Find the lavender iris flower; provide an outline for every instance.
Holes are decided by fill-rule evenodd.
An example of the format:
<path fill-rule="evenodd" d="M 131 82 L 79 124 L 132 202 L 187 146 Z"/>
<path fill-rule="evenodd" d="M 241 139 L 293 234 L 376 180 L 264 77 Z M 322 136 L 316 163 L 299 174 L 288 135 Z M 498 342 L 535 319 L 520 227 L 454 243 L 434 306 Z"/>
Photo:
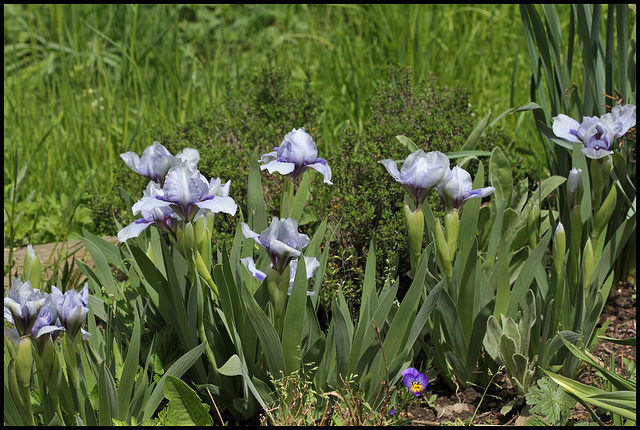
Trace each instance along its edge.
<path fill-rule="evenodd" d="M 192 221 L 198 213 L 202 214 L 201 209 L 205 212 L 210 211 L 214 213 L 222 212 L 234 215 L 237 209 L 237 205 L 231 197 L 222 195 L 216 195 L 222 188 L 217 180 L 207 181 L 205 177 L 201 174 L 193 163 L 184 160 L 180 165 L 171 168 L 167 173 L 161 195 L 145 196 L 133 205 L 132 209 L 134 214 L 142 211 L 169 207 L 186 222 Z"/>
<path fill-rule="evenodd" d="M 567 115 L 561 114 L 553 118 L 553 124 L 552 128 L 555 135 L 572 142 L 579 142 L 584 145 L 583 152 L 587 157 L 594 159 L 599 159 L 613 153 L 612 149 L 614 141 L 625 135 L 631 127 L 635 126 L 636 122 L 636 109 L 635 105 L 626 104 L 628 105 L 618 105 L 613 108 L 611 112 L 599 117 L 583 117 L 582 124 Z"/>
<path fill-rule="evenodd" d="M 12 283 L 12 287 L 7 293 L 7 297 L 4 298 L 4 318 L 9 322 L 14 324 L 20 336 L 28 335 L 31 331 L 36 321 L 41 308 L 44 304 L 46 297 L 46 293 L 42 293 L 39 289 L 34 289 L 29 281 L 21 282 L 18 278 L 14 277 Z"/>
<path fill-rule="evenodd" d="M 415 200 L 417 205 L 421 204 L 431 190 L 450 174 L 450 170 L 449 165 L 450 161 L 446 155 L 438 151 L 433 151 L 425 153 L 421 148 L 408 156 L 405 160 L 400 170 L 398 170 L 397 163 L 390 159 L 385 159 L 380 161 L 386 169 L 396 181 L 402 184 Z"/>
<path fill-rule="evenodd" d="M 260 234 L 254 233 L 246 223 L 242 223 L 242 230 L 245 238 L 250 238 L 255 240 L 257 244 L 265 248 L 276 271 L 282 273 L 292 259 L 300 257 L 302 249 L 310 243 L 308 236 L 298 232 L 298 223 L 295 219 L 289 218 L 280 219 L 275 216 L 269 227 Z"/>
<path fill-rule="evenodd" d="M 118 241 L 122 243 L 133 237 L 138 237 L 142 231 L 150 225 L 154 223 L 161 229 L 171 233 L 175 233 L 177 222 L 179 218 L 170 207 L 157 207 L 152 209 L 144 209 L 140 211 L 142 218 L 136 220 L 118 232 Z M 150 181 L 143 194 L 144 197 L 154 198 L 157 196 L 163 196 L 162 188 L 156 182 Z"/>
<path fill-rule="evenodd" d="M 41 308 L 36 321 L 32 329 L 31 334 L 37 339 L 44 335 L 50 334 L 55 337 L 58 333 L 65 330 L 58 316 L 57 308 L 59 303 L 64 297 L 60 290 L 53 286 L 51 294 L 48 294 Z"/>
<path fill-rule="evenodd" d="M 240 260 L 243 265 L 252 276 L 260 281 L 264 281 L 267 274 L 257 269 L 255 262 L 252 257 L 247 257 Z M 320 263 L 315 257 L 306 257 L 305 255 L 306 278 L 309 279 L 314 275 L 315 270 L 319 267 Z M 290 276 L 288 293 L 290 296 L 295 277 L 298 263 L 298 259 L 294 259 L 290 261 Z M 315 293 L 311 291 L 307 291 L 307 295 L 315 295 Z M 269 267 L 273 267 L 272 263 Z"/>
<path fill-rule="evenodd" d="M 436 189 L 447 212 L 460 209 L 466 201 L 471 198 L 482 198 L 491 194 L 496 189 L 493 187 L 488 187 L 472 190 L 472 180 L 470 174 L 459 166 L 455 166 L 446 180 L 444 180 L 437 185 Z"/>
<path fill-rule="evenodd" d="M 426 375 L 421 373 L 416 369 L 411 367 L 401 372 L 403 379 L 404 384 L 413 395 L 418 396 L 425 390 L 427 385 L 429 381 Z"/>
<path fill-rule="evenodd" d="M 305 172 L 308 168 L 313 168 L 324 176 L 324 183 L 331 184 L 331 170 L 326 160 L 318 157 L 318 152 L 317 147 L 313 139 L 309 134 L 305 132 L 305 127 L 298 129 L 294 129 L 285 136 L 283 141 L 279 147 L 275 147 L 273 152 L 262 155 L 259 161 L 265 163 L 260 166 L 261 171 L 267 169 L 269 173 L 277 172 L 283 175 L 288 175 L 294 181 Z"/>
<path fill-rule="evenodd" d="M 62 325 L 72 336 L 76 336 L 80 329 L 84 338 L 88 337 L 90 333 L 86 332 L 82 327 L 86 319 L 87 313 L 89 312 L 88 303 L 88 283 L 86 283 L 80 293 L 73 290 L 66 291 L 62 297 L 57 302 L 57 310 L 58 316 Z M 52 286 L 52 292 L 62 294 L 57 287 Z"/>
<path fill-rule="evenodd" d="M 183 161 L 189 161 L 195 165 L 199 160 L 199 155 L 198 151 L 192 148 L 186 148 L 174 156 L 159 142 L 155 141 L 152 145 L 148 146 L 143 152 L 141 157 L 134 152 L 128 152 L 119 154 L 127 166 L 137 173 L 157 183 L 162 184 L 169 169 L 179 164 Z"/>

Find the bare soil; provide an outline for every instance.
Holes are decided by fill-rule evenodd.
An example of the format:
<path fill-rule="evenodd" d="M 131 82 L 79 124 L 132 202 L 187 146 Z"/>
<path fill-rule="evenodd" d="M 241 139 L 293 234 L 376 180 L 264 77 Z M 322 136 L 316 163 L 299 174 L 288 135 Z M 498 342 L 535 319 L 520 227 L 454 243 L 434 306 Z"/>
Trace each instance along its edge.
<path fill-rule="evenodd" d="M 413 426 L 441 425 L 447 423 L 461 423 L 469 424 L 468 420 L 473 417 L 472 425 L 524 425 L 527 419 L 523 415 L 526 405 L 513 409 L 504 415 L 500 412 L 504 405 L 516 398 L 516 393 L 507 377 L 500 375 L 493 382 L 482 400 L 483 392 L 470 388 L 455 394 L 443 381 L 437 378 L 429 384 L 422 396 L 423 400 L 413 404 L 400 416 L 410 419 Z M 617 289 L 612 289 L 600 319 L 600 327 L 609 320 L 605 335 L 612 338 L 623 339 L 636 336 L 636 310 L 635 285 L 630 283 L 621 283 Z M 616 344 L 601 340 L 592 355 L 609 364 L 613 353 L 616 358 L 616 371 L 623 376 L 628 377 L 622 366 L 622 357 L 636 362 L 636 347 Z M 589 413 L 579 404 L 573 409 L 570 421 L 583 422 L 590 420 Z M 585 384 L 598 386 L 598 381 L 585 368 L 578 380 Z M 606 424 L 612 424 L 606 414 L 599 417 Z M 426 401 L 435 394 L 437 396 L 431 407 Z"/>

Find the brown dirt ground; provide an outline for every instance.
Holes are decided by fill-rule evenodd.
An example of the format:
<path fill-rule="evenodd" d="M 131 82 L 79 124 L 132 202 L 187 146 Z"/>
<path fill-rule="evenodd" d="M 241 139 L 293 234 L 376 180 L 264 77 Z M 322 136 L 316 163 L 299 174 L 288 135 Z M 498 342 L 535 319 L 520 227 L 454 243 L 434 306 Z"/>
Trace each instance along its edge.
<path fill-rule="evenodd" d="M 523 425 L 526 420 L 521 414 L 523 408 L 514 409 L 505 415 L 500 414 L 501 408 L 515 397 L 515 391 L 507 377 L 500 374 L 494 381 L 481 403 L 482 393 L 471 387 L 456 394 L 441 380 L 437 379 L 429 384 L 423 395 L 424 400 L 413 404 L 400 416 L 412 420 L 410 425 L 417 426 L 440 425 L 446 423 L 464 422 L 473 416 L 473 425 Z M 605 335 L 612 338 L 621 339 L 636 336 L 636 312 L 635 285 L 630 283 L 621 283 L 617 289 L 612 289 L 600 320 L 600 325 L 609 319 L 610 323 L 606 330 Z M 622 356 L 636 363 L 636 347 L 615 344 L 601 340 L 593 353 L 593 355 L 608 363 L 613 352 L 616 358 L 616 371 L 625 376 L 629 376 L 622 369 Z M 581 422 L 590 420 L 589 413 L 579 404 L 573 409 L 570 421 Z M 598 385 L 590 373 L 585 370 L 578 380 L 585 384 Z M 426 401 L 434 394 L 438 395 L 431 408 Z M 606 424 L 612 424 L 605 414 L 599 417 Z M 476 411 L 479 403 L 481 407 Z"/>

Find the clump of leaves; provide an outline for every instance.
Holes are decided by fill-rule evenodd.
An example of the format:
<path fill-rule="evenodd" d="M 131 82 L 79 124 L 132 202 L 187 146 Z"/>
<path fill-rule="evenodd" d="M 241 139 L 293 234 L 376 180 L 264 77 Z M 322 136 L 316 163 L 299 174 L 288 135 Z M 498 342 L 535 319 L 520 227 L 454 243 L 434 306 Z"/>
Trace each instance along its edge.
<path fill-rule="evenodd" d="M 412 82 L 411 70 L 407 68 L 391 68 L 387 80 L 379 83 L 375 94 L 369 102 L 371 111 L 361 133 L 352 125 L 347 125 L 338 139 L 342 146 L 333 149 L 328 160 L 333 172 L 333 186 L 318 189 L 310 203 L 318 210 L 329 207 L 329 221 L 338 228 L 332 250 L 333 257 L 328 263 L 320 303 L 328 304 L 337 289 L 342 289 L 351 310 L 357 309 L 368 246 L 373 234 L 377 237 L 377 251 L 376 258 L 377 278 L 381 286 L 390 263 L 399 255 L 397 271 L 400 277 L 399 297 L 403 296 L 411 282 L 406 274 L 410 268 L 407 249 L 406 227 L 402 209 L 404 188 L 394 181 L 379 161 L 386 158 L 402 161 L 411 152 L 395 136 L 404 135 L 425 151 L 437 150 L 446 153 L 461 148 L 478 122 L 469 106 L 468 93 L 462 89 L 454 89 L 438 86 L 433 78 L 417 83 Z M 507 146 L 512 144 L 497 127 L 486 131 L 476 150 L 489 150 L 498 145 L 514 158 L 519 156 Z M 438 217 L 442 212 L 438 196 L 434 191 L 427 200 Z M 521 178 L 525 172 L 514 172 L 514 177 Z M 515 166 L 523 164 L 511 159 L 511 164 Z M 476 166 L 470 165 L 467 170 L 475 172 Z"/>
<path fill-rule="evenodd" d="M 571 411 L 577 402 L 572 397 L 562 390 L 560 386 L 547 376 L 537 380 L 537 386 L 532 386 L 526 395 L 526 402 L 531 408 L 529 412 L 533 415 L 527 422 L 527 425 L 546 425 L 561 426 L 566 425 L 571 415 Z"/>

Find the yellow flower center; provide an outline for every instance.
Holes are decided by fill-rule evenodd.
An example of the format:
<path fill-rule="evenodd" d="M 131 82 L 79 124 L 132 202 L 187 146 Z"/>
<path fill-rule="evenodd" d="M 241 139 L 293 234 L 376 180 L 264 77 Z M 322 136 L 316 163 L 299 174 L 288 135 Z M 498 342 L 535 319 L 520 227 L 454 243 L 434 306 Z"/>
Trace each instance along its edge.
<path fill-rule="evenodd" d="M 411 387 L 408 389 L 413 393 L 418 393 L 422 391 L 423 391 L 424 388 L 423 385 L 416 381 L 414 381 L 413 383 L 412 381 Z"/>

